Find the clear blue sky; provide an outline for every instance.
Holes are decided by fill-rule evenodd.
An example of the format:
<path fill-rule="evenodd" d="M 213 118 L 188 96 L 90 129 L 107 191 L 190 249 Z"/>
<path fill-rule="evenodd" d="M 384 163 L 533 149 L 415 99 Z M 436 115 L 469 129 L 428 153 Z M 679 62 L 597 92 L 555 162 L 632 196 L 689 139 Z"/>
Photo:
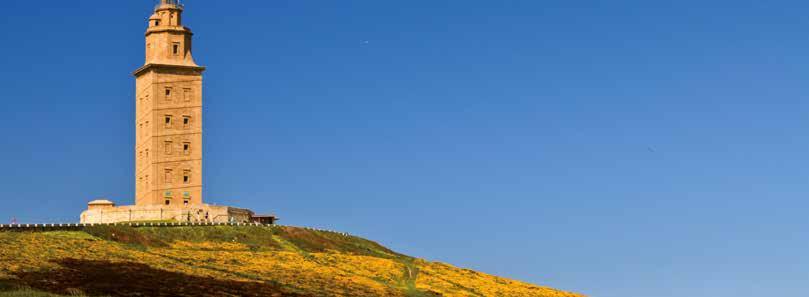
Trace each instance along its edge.
<path fill-rule="evenodd" d="M 188 0 L 185 21 L 195 32 L 195 59 L 209 68 L 205 78 L 205 198 L 208 202 L 238 205 L 281 216 L 285 224 L 330 228 L 368 237 L 407 254 L 600 297 L 673 297 L 808 296 L 809 198 L 809 5 L 804 1 L 482 1 L 456 0 L 372 1 L 252 0 L 230 1 Z M 143 63 L 143 32 L 154 1 L 5 0 L 0 25 L 0 220 L 7 223 L 13 215 L 23 222 L 74 222 L 89 200 L 103 196 L 125 204 L 133 201 L 134 81 L 130 73 Z"/>

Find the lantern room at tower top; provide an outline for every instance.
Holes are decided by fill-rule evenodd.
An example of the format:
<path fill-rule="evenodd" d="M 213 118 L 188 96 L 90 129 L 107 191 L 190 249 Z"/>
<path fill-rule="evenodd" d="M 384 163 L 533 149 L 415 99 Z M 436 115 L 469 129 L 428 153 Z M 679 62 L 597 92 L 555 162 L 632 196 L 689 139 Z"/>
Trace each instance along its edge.
<path fill-rule="evenodd" d="M 183 9 L 184 7 L 180 0 L 160 0 L 160 3 L 157 4 L 156 9 L 160 9 L 163 6 L 173 6 L 174 8 Z"/>

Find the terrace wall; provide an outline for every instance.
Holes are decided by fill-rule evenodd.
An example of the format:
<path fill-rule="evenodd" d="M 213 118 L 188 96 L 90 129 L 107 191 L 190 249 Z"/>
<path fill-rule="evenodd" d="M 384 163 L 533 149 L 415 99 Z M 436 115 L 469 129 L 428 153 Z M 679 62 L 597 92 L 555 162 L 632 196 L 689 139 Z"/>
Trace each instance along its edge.
<path fill-rule="evenodd" d="M 91 209 L 84 211 L 81 215 L 81 223 L 104 224 L 127 222 L 152 221 L 198 222 L 229 223 L 245 223 L 250 222 L 253 215 L 252 211 L 245 209 L 223 206 L 215 206 L 205 204 L 181 207 L 169 207 L 148 205 L 146 206 L 124 206 L 101 209 Z"/>

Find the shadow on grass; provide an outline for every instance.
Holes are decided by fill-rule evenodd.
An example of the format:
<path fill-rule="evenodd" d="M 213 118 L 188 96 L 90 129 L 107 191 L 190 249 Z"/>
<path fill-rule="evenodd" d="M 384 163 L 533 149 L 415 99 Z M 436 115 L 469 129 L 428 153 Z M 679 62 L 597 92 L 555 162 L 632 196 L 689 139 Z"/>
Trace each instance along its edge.
<path fill-rule="evenodd" d="M 194 276 L 180 273 L 154 269 L 147 265 L 136 263 L 118 263 L 72 259 L 63 259 L 55 262 L 61 266 L 58 270 L 29 272 L 23 272 L 15 275 L 18 279 L 13 281 L 17 284 L 39 290 L 59 294 L 69 294 L 75 292 L 81 292 L 89 296 L 308 296 L 295 293 L 276 284 L 268 283 L 236 281 Z"/>

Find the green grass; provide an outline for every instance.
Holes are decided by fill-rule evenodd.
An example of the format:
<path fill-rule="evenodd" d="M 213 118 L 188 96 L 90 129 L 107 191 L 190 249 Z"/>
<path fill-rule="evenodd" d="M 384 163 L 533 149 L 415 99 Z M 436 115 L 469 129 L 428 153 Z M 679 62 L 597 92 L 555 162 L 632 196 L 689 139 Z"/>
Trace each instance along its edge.
<path fill-rule="evenodd" d="M 9 283 L 5 281 L 0 281 L 0 297 L 53 297 L 76 296 L 85 296 L 80 294 L 70 295 L 58 295 L 40 291 L 35 290 L 28 288 L 22 288 L 15 284 Z"/>
<path fill-rule="evenodd" d="M 199 243 L 204 242 L 235 242 L 244 244 L 254 249 L 271 250 L 282 250 L 281 246 L 272 237 L 273 233 L 266 227 L 251 226 L 235 228 L 228 226 L 189 227 L 143 227 L 115 226 L 96 226 L 86 228 L 85 232 L 102 239 L 115 241 L 123 243 L 148 247 L 164 247 L 176 241 L 182 241 Z"/>
<path fill-rule="evenodd" d="M 38 291 L 30 290 L 16 290 L 18 291 L 0 292 L 0 297 L 61 297 L 66 295 L 56 295 L 48 293 Z"/>
<path fill-rule="evenodd" d="M 47 232 L 41 233 L 45 236 L 55 239 L 69 239 L 90 240 L 102 240 L 92 235 L 85 232 L 79 231 L 50 231 L 52 232 Z"/>
<path fill-rule="evenodd" d="M 17 285 L 7 281 L 0 280 L 0 297 L 62 297 L 60 296 L 42 292 L 29 289 L 25 288 L 21 288 Z"/>
<path fill-rule="evenodd" d="M 215 242 L 219 243 L 230 242 L 244 244 L 257 251 L 296 251 L 304 253 L 312 253 L 332 251 L 336 252 L 387 258 L 395 258 L 412 259 L 397 253 L 375 242 L 357 237 L 329 232 L 316 231 L 308 229 L 277 226 L 273 227 L 257 226 L 245 226 L 237 228 L 229 226 L 187 227 L 141 227 L 117 226 L 94 226 L 85 228 L 84 232 L 101 239 L 114 241 L 126 244 L 145 247 L 165 247 L 176 241 L 195 242 Z"/>

